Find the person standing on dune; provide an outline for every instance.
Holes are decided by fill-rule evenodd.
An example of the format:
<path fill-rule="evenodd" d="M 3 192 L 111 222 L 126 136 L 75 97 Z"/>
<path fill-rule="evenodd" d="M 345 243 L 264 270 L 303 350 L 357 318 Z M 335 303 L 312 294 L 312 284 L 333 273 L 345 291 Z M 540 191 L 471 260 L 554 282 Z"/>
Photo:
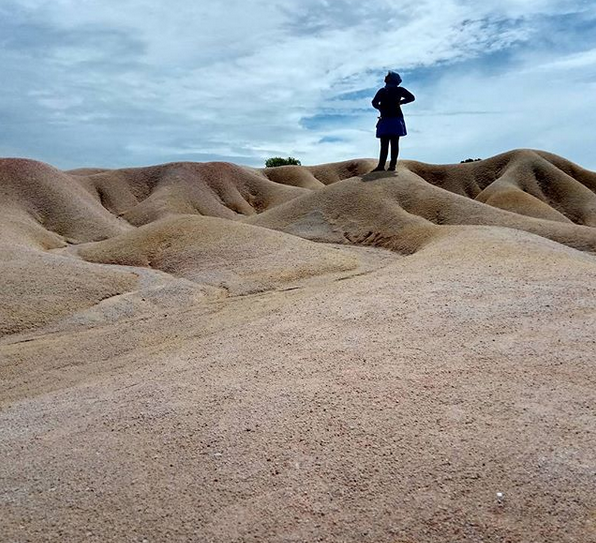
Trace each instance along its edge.
<path fill-rule="evenodd" d="M 380 139 L 380 154 L 379 163 L 373 171 L 384 171 L 390 145 L 391 143 L 391 158 L 388 170 L 395 171 L 399 150 L 399 137 L 406 136 L 407 132 L 401 105 L 412 103 L 415 99 L 413 94 L 401 86 L 402 79 L 398 73 L 389 71 L 385 79 L 385 87 L 378 90 L 372 101 L 373 107 L 381 112 L 376 128 L 376 137 Z"/>

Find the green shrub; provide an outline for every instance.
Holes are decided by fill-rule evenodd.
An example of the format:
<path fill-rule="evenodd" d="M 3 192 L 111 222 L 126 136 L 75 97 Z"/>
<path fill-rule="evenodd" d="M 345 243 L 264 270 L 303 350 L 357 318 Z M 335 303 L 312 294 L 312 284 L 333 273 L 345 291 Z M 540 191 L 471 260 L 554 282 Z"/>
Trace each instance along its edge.
<path fill-rule="evenodd" d="M 266 160 L 265 165 L 267 167 L 274 167 L 288 165 L 301 165 L 300 161 L 292 157 L 285 158 L 279 157 L 273 157 Z"/>

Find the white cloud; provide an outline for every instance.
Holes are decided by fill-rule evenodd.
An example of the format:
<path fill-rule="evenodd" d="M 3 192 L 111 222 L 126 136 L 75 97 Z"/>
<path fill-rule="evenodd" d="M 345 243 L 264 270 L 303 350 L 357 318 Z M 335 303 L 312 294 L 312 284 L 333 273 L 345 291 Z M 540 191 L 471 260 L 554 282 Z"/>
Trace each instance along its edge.
<path fill-rule="evenodd" d="M 422 160 L 445 161 L 476 157 L 486 157 L 499 152 L 519 147 L 551 150 L 585 166 L 596 169 L 596 158 L 593 151 L 596 141 L 593 131 L 596 121 L 596 63 L 577 62 L 579 55 L 570 55 L 553 62 L 547 61 L 540 65 L 535 59 L 516 70 L 488 77 L 483 73 L 458 70 L 437 82 L 428 92 L 443 97 L 427 109 L 422 105 L 424 115 L 411 118 L 410 125 L 418 131 L 408 143 L 410 152 Z M 451 114 L 462 110 L 483 112 L 480 114 Z M 584 61 L 592 55 L 585 53 Z"/>
<path fill-rule="evenodd" d="M 543 34 L 545 17 L 561 14 L 596 15 L 591 3 L 579 1 L 529 0 L 488 0 L 482 3 L 460 0 L 377 1 L 373 4 L 352 0 L 233 0 L 227 2 L 180 0 L 174 3 L 142 0 L 20 0 L 0 9 L 19 23 L 7 29 L 16 44 L 0 53 L 7 70 L 13 70 L 12 84 L 0 92 L 0 102 L 25 115 L 39 115 L 41 124 L 58 116 L 68 127 L 59 150 L 51 144 L 56 138 L 52 131 L 37 136 L 35 148 L 27 140 L 24 127 L 7 122 L 0 150 L 14 150 L 16 137 L 22 140 L 23 152 L 62 166 L 81 165 L 76 161 L 95 156 L 94 163 L 110 166 L 207 155 L 230 157 L 256 163 L 271 153 L 300 155 L 305 163 L 323 162 L 376 154 L 375 111 L 359 112 L 353 108 L 369 108 L 370 97 L 337 102 L 337 95 L 378 86 L 382 69 L 409 70 L 413 77 L 420 68 L 444 73 L 446 64 L 452 72 L 438 81 L 417 83 L 418 102 L 409 106 L 411 132 L 403 151 L 433 162 L 542 143 L 555 152 L 582 138 L 581 149 L 594 148 L 594 138 L 581 125 L 581 111 L 594 105 L 584 94 L 590 85 L 585 71 L 594 65 L 593 53 L 575 51 L 556 58 L 544 58 L 545 51 L 531 47 Z M 499 77 L 490 76 L 490 71 L 468 67 L 467 61 L 491 52 L 504 51 L 519 43 L 526 44 L 523 54 L 509 68 L 501 65 Z M 342 125 L 307 128 L 302 120 L 326 112 L 349 114 Z M 492 115 L 451 115 L 461 110 L 499 112 Z M 556 81 L 557 75 L 574 78 L 573 89 Z M 552 73 L 556 83 L 544 86 L 544 70 Z M 99 138 L 107 132 L 111 139 L 103 146 Z M 342 142 L 320 143 L 325 136 Z M 576 155 L 585 162 L 588 151 Z M 558 101 L 552 114 L 548 104 Z M 122 151 L 114 157 L 114 144 Z"/>

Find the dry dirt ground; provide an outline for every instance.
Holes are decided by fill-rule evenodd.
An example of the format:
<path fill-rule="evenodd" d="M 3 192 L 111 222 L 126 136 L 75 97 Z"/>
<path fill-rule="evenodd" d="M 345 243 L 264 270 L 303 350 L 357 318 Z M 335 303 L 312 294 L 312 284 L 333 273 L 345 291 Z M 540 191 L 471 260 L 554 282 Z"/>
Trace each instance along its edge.
<path fill-rule="evenodd" d="M 138 169 L 61 171 L 33 161 L 0 160 L 0 542 L 377 542 L 400 543 L 521 542 L 596 542 L 596 175 L 547 152 L 517 151 L 474 164 L 435 166 L 403 161 L 395 174 L 366 174 L 374 165 L 365 160 L 305 168 L 254 170 L 227 164 L 177 164 Z"/>

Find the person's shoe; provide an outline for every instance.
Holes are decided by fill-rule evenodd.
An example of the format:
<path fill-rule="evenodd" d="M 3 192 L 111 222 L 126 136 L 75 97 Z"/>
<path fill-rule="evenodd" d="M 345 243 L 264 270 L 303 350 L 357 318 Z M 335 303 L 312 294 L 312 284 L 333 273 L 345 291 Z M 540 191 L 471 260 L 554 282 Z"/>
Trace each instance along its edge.
<path fill-rule="evenodd" d="M 384 173 L 385 169 L 379 166 L 376 167 L 376 168 L 371 171 L 371 173 L 374 172 L 378 172 L 383 171 Z"/>
<path fill-rule="evenodd" d="M 394 164 L 390 164 L 390 165 L 387 171 L 395 171 L 396 169 L 396 165 Z"/>

